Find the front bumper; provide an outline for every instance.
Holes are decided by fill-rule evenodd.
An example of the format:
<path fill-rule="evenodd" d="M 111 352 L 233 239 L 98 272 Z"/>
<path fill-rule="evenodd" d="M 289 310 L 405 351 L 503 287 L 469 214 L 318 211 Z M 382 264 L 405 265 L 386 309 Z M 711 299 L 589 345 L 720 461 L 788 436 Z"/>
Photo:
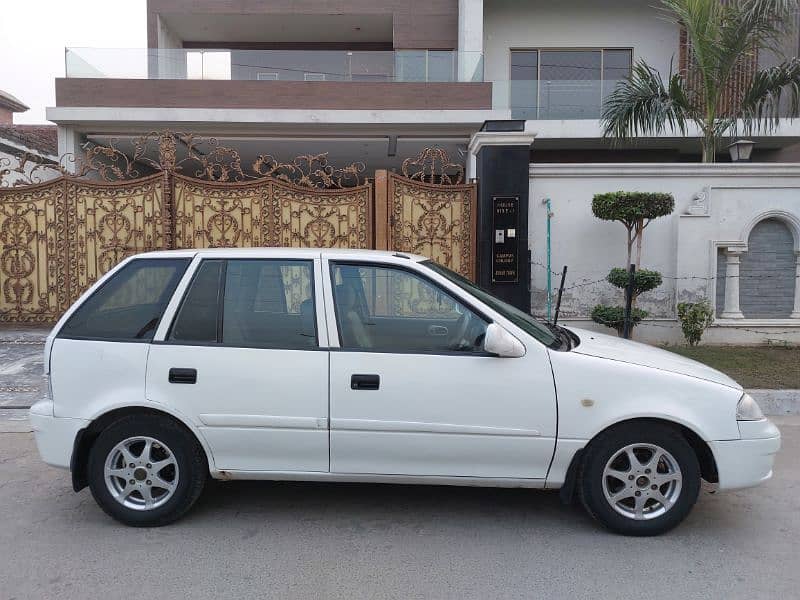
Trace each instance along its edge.
<path fill-rule="evenodd" d="M 42 400 L 31 407 L 29 416 L 40 455 L 44 462 L 53 466 L 69 469 L 75 439 L 78 432 L 89 425 L 89 421 L 84 419 L 56 417 L 53 416 L 53 403 L 49 400 Z"/>
<path fill-rule="evenodd" d="M 759 484 L 771 478 L 775 457 L 781 445 L 780 432 L 774 424 L 766 418 L 760 421 L 738 422 L 742 438 L 738 440 L 715 441 L 709 443 L 715 458 L 719 479 L 719 489 L 724 490 L 751 487 Z"/>

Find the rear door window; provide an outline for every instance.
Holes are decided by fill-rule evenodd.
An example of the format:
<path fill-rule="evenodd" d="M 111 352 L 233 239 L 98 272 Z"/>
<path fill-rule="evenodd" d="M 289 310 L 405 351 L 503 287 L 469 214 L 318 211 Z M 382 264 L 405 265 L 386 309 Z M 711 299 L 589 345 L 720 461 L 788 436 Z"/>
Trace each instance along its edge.
<path fill-rule="evenodd" d="M 134 259 L 117 272 L 86 300 L 72 315 L 59 332 L 58 337 L 110 341 L 148 341 L 152 339 L 164 310 L 189 263 L 189 258 L 168 259 Z"/>
<path fill-rule="evenodd" d="M 300 260 L 260 259 L 233 259 L 229 260 L 207 260 L 201 264 L 185 296 L 167 340 L 177 343 L 209 343 L 227 346 L 293 349 L 308 349 L 318 347 L 314 301 L 313 278 L 313 262 Z"/>

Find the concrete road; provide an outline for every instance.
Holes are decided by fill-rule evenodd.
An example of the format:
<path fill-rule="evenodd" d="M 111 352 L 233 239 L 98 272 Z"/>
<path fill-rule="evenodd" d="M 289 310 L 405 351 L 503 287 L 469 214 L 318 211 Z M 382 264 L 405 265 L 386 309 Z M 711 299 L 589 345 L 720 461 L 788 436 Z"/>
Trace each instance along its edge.
<path fill-rule="evenodd" d="M 0 592 L 1 599 L 182 598 L 567 598 L 729 598 L 797 598 L 800 580 L 800 417 L 777 418 L 785 439 L 774 478 L 761 488 L 714 495 L 704 492 L 690 518 L 670 535 L 646 539 L 623 538 L 602 530 L 577 507 L 562 507 L 556 494 L 536 491 L 377 485 L 238 482 L 211 484 L 191 514 L 175 525 L 158 529 L 129 529 L 114 523 L 96 506 L 88 490 L 74 494 L 67 473 L 40 464 L 27 422 L 0 419 Z"/>

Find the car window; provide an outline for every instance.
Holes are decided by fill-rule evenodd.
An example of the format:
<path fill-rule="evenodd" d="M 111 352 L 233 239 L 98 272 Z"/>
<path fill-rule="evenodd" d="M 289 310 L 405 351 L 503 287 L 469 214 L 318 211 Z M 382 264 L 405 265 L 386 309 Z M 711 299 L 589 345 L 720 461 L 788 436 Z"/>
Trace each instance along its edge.
<path fill-rule="evenodd" d="M 313 263 L 309 261 L 262 259 L 203 260 L 187 292 L 168 336 L 171 341 L 214 343 L 231 346 L 300 349 L 317 347 L 316 323 L 313 290 Z"/>
<path fill-rule="evenodd" d="M 468 353 L 481 352 L 487 321 L 427 279 L 405 269 L 376 265 L 334 264 L 332 268 L 333 294 L 341 346 L 348 349 L 364 349 L 397 352 L 448 353 Z"/>
<path fill-rule="evenodd" d="M 218 260 L 206 260 L 200 264 L 185 295 L 172 326 L 168 339 L 181 341 L 215 343 L 218 337 L 219 297 L 221 293 L 221 285 L 224 261 Z"/>
<path fill-rule="evenodd" d="M 527 333 L 549 347 L 557 349 L 560 345 L 559 339 L 552 330 L 536 320 L 531 314 L 526 313 L 494 296 L 459 274 L 430 260 L 419 263 L 448 279 L 499 313 Z"/>
<path fill-rule="evenodd" d="M 191 259 L 135 259 L 118 271 L 82 304 L 76 310 L 59 332 L 59 337 L 116 341 L 146 341 L 152 338 L 165 308 Z"/>

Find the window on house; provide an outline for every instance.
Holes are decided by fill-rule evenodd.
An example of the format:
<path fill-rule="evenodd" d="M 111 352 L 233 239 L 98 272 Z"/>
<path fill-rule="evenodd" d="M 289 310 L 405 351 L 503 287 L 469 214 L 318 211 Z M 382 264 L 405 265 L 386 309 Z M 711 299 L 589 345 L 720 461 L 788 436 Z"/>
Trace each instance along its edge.
<path fill-rule="evenodd" d="M 627 76 L 631 71 L 632 53 L 631 49 L 551 50 L 538 49 L 534 50 L 515 50 L 511 52 L 510 89 L 510 101 L 512 118 L 527 119 L 595 119 L 600 117 L 603 99 L 613 90 L 619 80 Z"/>
<path fill-rule="evenodd" d="M 304 81 L 326 81 L 326 75 L 322 73 L 304 73 Z"/>
<path fill-rule="evenodd" d="M 256 76 L 257 80 L 269 81 L 279 80 L 278 73 L 274 72 L 259 72 Z"/>

